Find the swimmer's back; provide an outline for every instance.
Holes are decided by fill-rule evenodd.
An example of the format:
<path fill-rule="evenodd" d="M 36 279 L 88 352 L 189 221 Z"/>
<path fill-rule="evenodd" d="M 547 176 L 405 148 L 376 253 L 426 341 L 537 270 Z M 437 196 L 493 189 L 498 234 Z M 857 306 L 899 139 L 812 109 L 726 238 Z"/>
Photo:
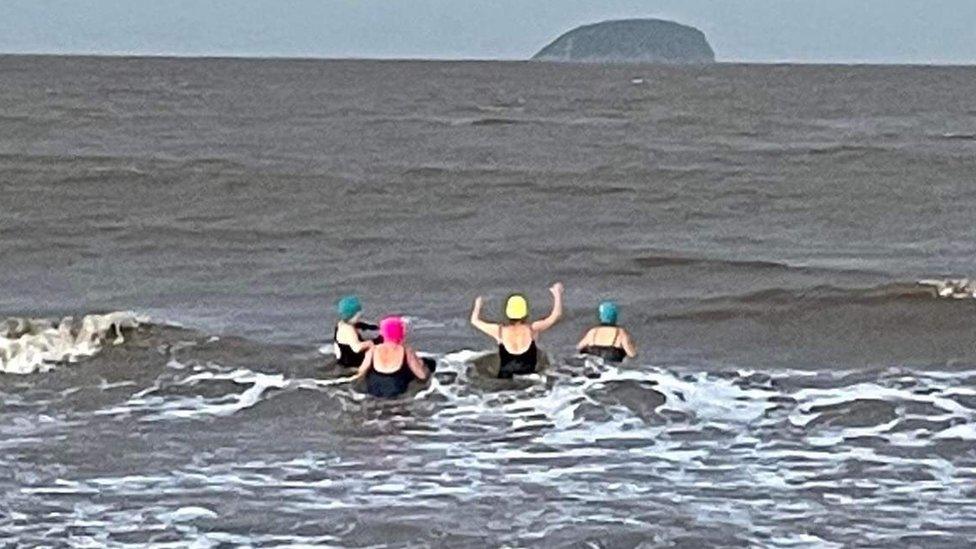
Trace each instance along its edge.
<path fill-rule="evenodd" d="M 506 350 L 513 354 L 519 355 L 528 351 L 535 339 L 535 335 L 529 325 L 525 324 L 514 324 L 516 325 L 503 326 L 499 326 L 498 343 L 504 346 Z"/>
<path fill-rule="evenodd" d="M 381 373 L 394 373 L 403 368 L 407 361 L 406 350 L 403 346 L 392 344 L 381 344 L 374 347 L 373 354 L 373 369 Z"/>

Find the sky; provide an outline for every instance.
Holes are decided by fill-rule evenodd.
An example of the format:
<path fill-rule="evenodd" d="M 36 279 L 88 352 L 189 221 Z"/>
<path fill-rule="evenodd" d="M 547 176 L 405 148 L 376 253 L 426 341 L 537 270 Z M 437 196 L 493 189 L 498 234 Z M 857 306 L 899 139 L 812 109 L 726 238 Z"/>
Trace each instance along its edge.
<path fill-rule="evenodd" d="M 976 0 L 0 0 L 0 53 L 115 54 L 202 56 L 477 59 L 526 59 L 561 34 L 578 25 L 610 19 L 645 17 L 669 19 L 703 29 L 720 61 L 763 62 L 976 64 Z"/>

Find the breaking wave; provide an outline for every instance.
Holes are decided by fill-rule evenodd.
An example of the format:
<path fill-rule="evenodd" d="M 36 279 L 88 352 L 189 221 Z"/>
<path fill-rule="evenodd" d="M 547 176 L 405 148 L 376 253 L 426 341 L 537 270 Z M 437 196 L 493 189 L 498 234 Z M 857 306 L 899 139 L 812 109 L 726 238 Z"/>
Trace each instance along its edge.
<path fill-rule="evenodd" d="M 84 358 L 94 356 L 106 345 L 119 345 L 125 342 L 124 333 L 137 328 L 147 320 L 129 312 L 113 312 L 106 314 L 89 314 L 77 320 L 72 317 L 66 317 L 57 322 L 44 319 L 10 318 L 0 326 L 0 373 L 25 374 L 51 370 L 57 366 L 75 363 Z"/>

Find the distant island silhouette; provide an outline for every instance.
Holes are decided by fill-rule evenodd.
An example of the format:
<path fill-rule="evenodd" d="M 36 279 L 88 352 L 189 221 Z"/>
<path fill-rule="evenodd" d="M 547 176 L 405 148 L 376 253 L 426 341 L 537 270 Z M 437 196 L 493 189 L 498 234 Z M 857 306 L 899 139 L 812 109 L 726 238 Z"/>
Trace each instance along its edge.
<path fill-rule="evenodd" d="M 669 21 L 654 19 L 631 19 L 604 22 L 582 26 L 563 34 L 532 57 L 533 60 L 590 63 L 639 63 L 692 64 L 715 63 L 715 54 L 702 31 L 692 27 Z"/>

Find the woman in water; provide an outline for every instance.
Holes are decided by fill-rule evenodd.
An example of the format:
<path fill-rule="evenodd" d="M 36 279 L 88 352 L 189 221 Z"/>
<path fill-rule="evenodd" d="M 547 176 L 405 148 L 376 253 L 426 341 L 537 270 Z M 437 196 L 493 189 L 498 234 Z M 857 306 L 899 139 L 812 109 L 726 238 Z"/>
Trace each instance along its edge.
<path fill-rule="evenodd" d="M 628 332 L 624 329 L 618 326 L 618 307 L 613 301 L 605 301 L 599 304 L 598 311 L 599 325 L 590 329 L 578 343 L 577 348 L 581 353 L 602 358 L 609 362 L 622 362 L 626 357 L 633 358 L 637 356 L 637 351 Z"/>
<path fill-rule="evenodd" d="M 374 345 L 374 341 L 364 340 L 361 334 L 361 330 L 377 330 L 376 326 L 361 321 L 362 304 L 356 296 L 348 296 L 341 298 L 337 304 L 337 311 L 339 319 L 334 332 L 334 346 L 337 364 L 341 367 L 348 368 L 358 368 L 363 362 L 366 352 Z"/>
<path fill-rule="evenodd" d="M 538 336 L 556 324 L 563 314 L 563 284 L 557 283 L 550 288 L 554 301 L 551 313 L 544 319 L 533 322 L 529 321 L 529 307 L 526 298 L 518 293 L 508 297 L 505 308 L 505 315 L 509 322 L 505 325 L 486 322 L 480 318 L 484 299 L 480 296 L 475 300 L 470 320 L 471 324 L 480 331 L 493 338 L 498 343 L 499 361 L 498 378 L 509 379 L 516 375 L 532 374 L 537 371 L 539 351 L 537 344 Z"/>
<path fill-rule="evenodd" d="M 383 342 L 374 346 L 366 351 L 364 359 L 354 379 L 365 379 L 367 393 L 373 396 L 383 398 L 395 398 L 406 392 L 413 379 L 426 380 L 431 372 L 426 363 L 417 356 L 413 349 L 405 345 L 406 329 L 404 321 L 399 317 L 389 317 L 382 320 L 379 327 Z"/>

